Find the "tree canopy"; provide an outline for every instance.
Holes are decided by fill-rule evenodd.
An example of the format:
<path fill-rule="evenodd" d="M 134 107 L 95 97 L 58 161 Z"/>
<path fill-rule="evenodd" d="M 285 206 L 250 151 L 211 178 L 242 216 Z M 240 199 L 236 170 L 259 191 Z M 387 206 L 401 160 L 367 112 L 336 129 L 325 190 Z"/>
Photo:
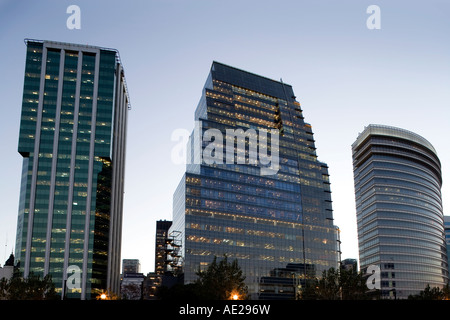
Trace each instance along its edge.
<path fill-rule="evenodd" d="M 171 288 L 161 288 L 158 295 L 161 299 L 178 299 L 201 300 L 222 300 L 237 299 L 241 300 L 247 298 L 247 287 L 245 284 L 245 276 L 238 263 L 237 258 L 230 263 L 226 255 L 220 260 L 215 256 L 206 270 L 197 270 L 198 279 L 193 283 L 184 285 L 179 283 Z"/>
<path fill-rule="evenodd" d="M 45 300 L 56 299 L 57 297 L 56 291 L 50 275 L 47 275 L 41 279 L 40 276 L 32 273 L 26 278 L 14 276 L 9 280 L 2 278 L 0 281 L 0 300 Z"/>
<path fill-rule="evenodd" d="M 342 269 L 338 270 L 331 268 L 327 270 L 324 270 L 320 279 L 308 279 L 305 286 L 301 290 L 299 299 L 306 300 L 355 300 L 368 299 L 370 298 L 363 274 L 352 269 L 350 270 Z"/>
<path fill-rule="evenodd" d="M 229 300 L 234 296 L 237 298 L 242 299 L 247 297 L 247 288 L 244 282 L 246 277 L 244 275 L 236 259 L 229 263 L 226 255 L 224 258 L 217 262 L 217 257 L 214 257 L 213 261 L 208 267 L 206 271 L 197 271 L 198 280 L 196 282 L 209 299 L 214 300 Z"/>
<path fill-rule="evenodd" d="M 443 289 L 442 287 L 442 289 L 438 287 L 432 287 L 428 284 L 424 290 L 420 291 L 420 293 L 416 295 L 412 295 L 408 296 L 409 301 L 410 300 L 449 300 L 450 298 L 450 288 L 448 283 Z"/>

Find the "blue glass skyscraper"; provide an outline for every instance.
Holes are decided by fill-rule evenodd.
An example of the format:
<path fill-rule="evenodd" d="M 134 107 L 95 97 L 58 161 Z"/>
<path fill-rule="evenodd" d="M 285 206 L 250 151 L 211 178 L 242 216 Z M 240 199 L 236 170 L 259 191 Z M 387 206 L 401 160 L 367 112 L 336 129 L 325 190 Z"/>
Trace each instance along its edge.
<path fill-rule="evenodd" d="M 180 232 L 182 246 L 181 251 L 185 283 L 194 281 L 198 270 L 205 269 L 215 256 L 227 255 L 231 259 L 237 259 L 245 275 L 250 297 L 257 300 L 260 293 L 260 278 L 270 276 L 274 269 L 283 268 L 292 263 L 300 264 L 314 270 L 320 276 L 323 269 L 338 268 L 339 250 L 339 229 L 334 225 L 328 168 L 325 163 L 318 161 L 311 125 L 305 122 L 300 104 L 296 100 L 292 87 L 280 81 L 276 81 L 219 63 L 214 61 L 203 89 L 203 93 L 195 113 L 196 126 L 188 144 L 189 158 L 186 172 L 174 194 L 173 221 L 170 232 Z M 294 283 L 301 284 L 309 274 L 296 274 L 300 279 Z M 266 284 L 263 290 L 272 290 Z"/>

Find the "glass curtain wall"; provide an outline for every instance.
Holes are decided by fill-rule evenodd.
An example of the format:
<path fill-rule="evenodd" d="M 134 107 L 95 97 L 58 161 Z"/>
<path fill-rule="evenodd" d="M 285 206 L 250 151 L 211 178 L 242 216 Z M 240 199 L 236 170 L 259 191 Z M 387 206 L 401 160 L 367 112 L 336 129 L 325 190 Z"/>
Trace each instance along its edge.
<path fill-rule="evenodd" d="M 276 268 L 284 268 L 290 263 L 299 263 L 303 265 L 313 265 L 319 277 L 324 269 L 338 266 L 338 228 L 333 225 L 330 184 L 327 165 L 317 159 L 311 125 L 305 123 L 300 105 L 295 99 L 291 86 L 218 63 L 214 62 L 204 88 L 202 97 L 195 113 L 196 126 L 200 130 L 191 134 L 187 171 L 174 195 L 174 222 L 170 230 L 183 232 L 184 274 L 185 282 L 195 281 L 197 270 L 206 268 L 215 256 L 221 257 L 225 255 L 232 259 L 237 258 L 245 274 L 251 298 L 258 299 L 260 292 L 259 278 L 267 276 Z M 251 159 L 251 150 L 257 150 L 259 155 L 279 155 L 279 167 L 274 174 L 261 174 L 261 167 Z M 207 152 L 212 140 L 206 138 L 210 132 L 221 132 L 225 138 L 216 144 L 223 150 L 220 161 L 211 162 L 211 156 L 218 160 L 217 154 Z M 239 129 L 248 135 L 244 137 L 231 138 L 233 146 L 231 154 L 226 152 L 226 133 Z M 274 133 L 279 137 L 278 146 L 275 146 Z M 245 146 L 245 152 L 238 148 L 239 143 Z M 195 148 L 197 142 L 202 148 Z M 263 130 L 269 130 L 266 136 Z M 304 278 L 306 274 L 297 274 Z"/>

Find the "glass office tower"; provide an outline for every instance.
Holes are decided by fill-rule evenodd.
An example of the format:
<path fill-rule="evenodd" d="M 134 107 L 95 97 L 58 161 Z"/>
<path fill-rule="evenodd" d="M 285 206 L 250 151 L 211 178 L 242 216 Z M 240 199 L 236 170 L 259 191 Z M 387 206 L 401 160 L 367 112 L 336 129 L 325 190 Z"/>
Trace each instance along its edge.
<path fill-rule="evenodd" d="M 373 264 L 381 268 L 381 293 L 384 298 L 406 298 L 410 295 L 417 294 L 429 284 L 432 287 L 443 287 L 448 282 L 448 270 L 444 235 L 443 212 L 441 196 L 441 165 L 436 152 L 432 145 L 422 137 L 412 132 L 399 128 L 376 125 L 368 125 L 352 146 L 359 250 L 361 271 Z"/>
<path fill-rule="evenodd" d="M 26 40 L 27 49 L 18 152 L 23 156 L 23 165 L 16 244 L 16 259 L 25 278 L 32 272 L 41 276 L 49 274 L 62 297 L 87 299 L 94 298 L 97 292 L 108 289 L 115 291 L 119 290 L 120 257 L 126 128 L 129 102 L 122 65 L 117 50 L 48 41 Z M 71 280 L 67 283 L 68 271 Z"/>
<path fill-rule="evenodd" d="M 214 61 L 195 114 L 195 127 L 188 144 L 188 163 L 186 172 L 174 194 L 174 216 L 170 232 L 181 232 L 182 244 L 181 250 L 185 284 L 194 281 L 198 270 L 207 268 L 213 257 L 226 255 L 231 259 L 237 259 L 245 275 L 250 297 L 255 300 L 259 298 L 261 277 L 269 277 L 274 270 L 295 263 L 315 270 L 319 277 L 323 270 L 338 266 L 338 230 L 334 225 L 328 168 L 325 163 L 318 161 L 311 125 L 305 122 L 300 104 L 296 100 L 292 86 L 219 63 Z M 301 284 L 308 275 L 304 272 L 295 283 Z M 265 285 L 263 290 L 272 290 Z"/>

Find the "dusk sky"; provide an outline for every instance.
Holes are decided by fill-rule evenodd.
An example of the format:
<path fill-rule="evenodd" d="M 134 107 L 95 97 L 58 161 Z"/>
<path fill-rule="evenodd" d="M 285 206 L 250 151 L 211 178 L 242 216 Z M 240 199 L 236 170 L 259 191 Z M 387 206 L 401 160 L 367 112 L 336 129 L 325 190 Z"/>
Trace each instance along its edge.
<path fill-rule="evenodd" d="M 22 160 L 17 150 L 26 52 L 25 38 L 85 44 L 118 49 L 124 67 L 132 108 L 129 113 L 122 243 L 122 259 L 140 259 L 143 273 L 154 271 L 154 246 L 156 221 L 161 219 L 172 220 L 172 196 L 185 170 L 184 166 L 172 162 L 171 153 L 177 142 L 171 141 L 171 135 L 177 129 L 193 130 L 194 113 L 212 63 L 216 61 L 292 85 L 307 122 L 312 125 L 319 160 L 329 165 L 335 223 L 341 230 L 342 258 L 359 258 L 355 210 L 351 146 L 364 127 L 372 123 L 401 127 L 421 135 L 435 147 L 442 164 L 444 213 L 450 214 L 450 150 L 448 141 L 450 136 L 450 2 L 445 0 L 415 1 L 346 0 L 274 1 L 259 0 L 197 1 L 180 0 L 80 1 L 28 1 L 0 0 L 1 100 L 0 134 L 1 138 L 0 229 L 0 265 L 4 263 L 15 244 Z M 65 23 L 70 16 L 65 10 L 72 4 L 80 7 L 80 29 L 69 29 Z M 380 29 L 369 29 L 365 23 L 372 14 L 365 12 L 371 4 L 380 7 Z"/>

